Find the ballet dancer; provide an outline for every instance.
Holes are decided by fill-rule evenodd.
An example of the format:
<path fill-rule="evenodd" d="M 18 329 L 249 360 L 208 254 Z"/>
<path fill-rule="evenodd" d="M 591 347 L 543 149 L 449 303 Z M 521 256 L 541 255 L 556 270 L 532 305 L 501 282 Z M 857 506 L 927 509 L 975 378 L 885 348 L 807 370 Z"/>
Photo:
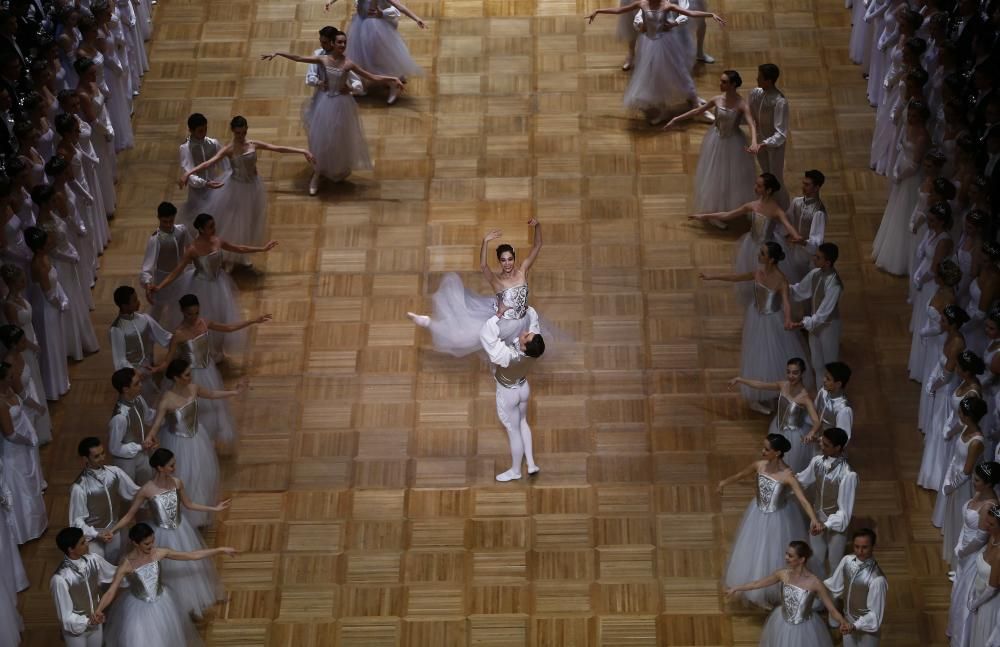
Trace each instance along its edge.
<path fill-rule="evenodd" d="M 153 379 L 153 374 L 157 372 L 154 356 L 154 346 L 158 345 L 164 349 L 170 346 L 171 334 L 161 327 L 154 318 L 147 314 L 139 312 L 141 305 L 135 289 L 129 286 L 119 286 L 113 293 L 114 301 L 120 312 L 109 328 L 109 335 L 114 369 L 130 367 L 143 374 L 143 394 L 148 402 L 157 402 L 160 391 Z"/>
<path fill-rule="evenodd" d="M 147 431 L 153 422 L 155 414 L 142 395 L 143 377 L 140 372 L 130 367 L 118 369 L 112 376 L 111 383 L 118 395 L 114 411 L 108 425 L 109 429 L 108 450 L 113 457 L 112 462 L 126 473 L 137 485 L 142 486 L 153 477 L 153 472 L 148 462 L 149 453 L 144 447 Z"/>
<path fill-rule="evenodd" d="M 140 487 L 119 467 L 106 465 L 107 454 L 101 441 L 95 437 L 86 437 L 78 445 L 78 454 L 84 462 L 84 469 L 71 486 L 69 508 L 70 525 L 81 529 L 91 545 L 91 552 L 98 554 L 113 563 L 117 562 L 122 546 L 122 534 L 112 531 L 125 509 L 125 501 L 132 501 Z"/>
<path fill-rule="evenodd" d="M 801 239 L 799 243 L 791 244 L 786 237 L 789 232 L 777 231 L 777 240 L 785 249 L 787 258 L 784 270 L 791 283 L 798 283 L 811 269 L 813 257 L 819 246 L 824 242 L 827 219 L 827 210 L 819 194 L 825 182 L 825 176 L 821 171 L 813 169 L 805 172 L 802 181 L 802 195 L 793 199 L 791 205 L 785 212 L 789 221 L 795 228 L 795 232 Z"/>
<path fill-rule="evenodd" d="M 101 555 L 89 551 L 90 544 L 84 535 L 84 531 L 76 527 L 68 527 L 58 532 L 55 541 L 64 558 L 50 579 L 50 587 L 65 647 L 100 647 L 104 646 L 103 619 L 98 612 L 104 587 L 113 581 L 116 568 Z"/>
<path fill-rule="evenodd" d="M 750 110 L 757 128 L 759 140 L 747 148 L 748 153 L 755 155 L 762 172 L 772 173 L 783 186 L 776 196 L 778 203 L 787 210 L 789 204 L 789 196 L 784 187 L 783 175 L 785 155 L 785 147 L 788 135 L 788 102 L 784 95 L 775 85 L 781 73 L 779 67 L 772 63 L 766 63 L 758 66 L 757 82 L 758 86 L 751 91 L 748 98 Z"/>
<path fill-rule="evenodd" d="M 796 284 L 789 286 L 789 294 L 794 301 L 808 301 L 810 314 L 803 317 L 801 321 L 793 323 L 792 328 L 807 330 L 811 365 L 816 374 L 816 384 L 822 384 L 826 365 L 839 359 L 839 344 L 841 332 L 841 324 L 839 312 L 839 301 L 843 288 L 843 284 L 834 266 L 839 257 L 839 249 L 834 243 L 821 243 L 814 255 L 815 268 Z"/>
<path fill-rule="evenodd" d="M 888 582 L 873 555 L 877 537 L 873 530 L 864 527 L 853 534 L 852 543 L 853 554 L 844 557 L 837 566 L 832 575 L 823 582 L 833 598 L 842 598 L 844 602 L 844 616 L 847 626 L 840 626 L 844 647 L 878 647 L 881 636 L 881 629 L 888 590 Z"/>
<path fill-rule="evenodd" d="M 157 208 L 158 227 L 151 235 L 147 242 L 139 280 L 141 285 L 150 297 L 149 288 L 162 282 L 181 261 L 185 251 L 191 240 L 187 225 L 176 223 L 177 207 L 169 202 L 161 202 Z M 176 312 L 174 306 L 179 298 L 185 293 L 194 270 L 193 266 L 187 264 L 183 271 L 183 276 L 161 292 L 152 297 L 149 315 L 167 329 L 173 329 L 179 321 L 179 316 Z M 189 180 L 190 191 L 196 190 Z"/>
<path fill-rule="evenodd" d="M 845 390 L 852 374 L 850 367 L 842 362 L 831 362 L 826 365 L 821 383 L 822 387 L 818 391 L 814 404 L 820 418 L 820 432 L 836 427 L 845 431 L 849 440 L 852 436 L 854 414 L 851 404 L 847 397 Z M 817 442 L 818 436 L 807 437 L 806 442 Z"/>
<path fill-rule="evenodd" d="M 181 210 L 181 221 L 183 225 L 190 225 L 194 218 L 208 209 L 213 190 L 221 188 L 230 171 L 228 159 L 222 158 L 216 163 L 211 164 L 198 173 L 190 174 L 187 183 L 188 189 L 187 198 Z M 180 167 L 184 173 L 188 173 L 205 162 L 214 158 L 222 147 L 218 140 L 207 136 L 208 126 L 207 118 L 202 113 L 192 113 L 187 120 L 189 137 L 179 148 Z"/>

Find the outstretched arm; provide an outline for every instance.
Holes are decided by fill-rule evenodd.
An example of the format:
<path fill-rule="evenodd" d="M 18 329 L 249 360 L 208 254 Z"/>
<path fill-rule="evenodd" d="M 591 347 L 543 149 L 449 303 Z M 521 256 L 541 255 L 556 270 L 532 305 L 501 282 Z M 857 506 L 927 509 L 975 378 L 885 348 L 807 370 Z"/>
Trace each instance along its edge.
<path fill-rule="evenodd" d="M 178 496 L 183 506 L 191 510 L 205 512 L 221 512 L 228 508 L 231 503 L 231 499 L 224 500 L 213 506 L 196 503 L 190 500 L 187 494 L 182 481 L 177 479 L 178 486 L 177 488 Z"/>
<path fill-rule="evenodd" d="M 318 65 L 322 65 L 323 63 L 322 57 L 316 56 L 303 56 L 282 52 L 274 52 L 270 54 L 261 54 L 261 60 L 267 60 L 269 61 L 276 57 L 282 57 L 295 62 L 306 63 Z"/>
<path fill-rule="evenodd" d="M 710 110 L 715 104 L 715 100 L 713 99 L 673 118 L 662 128 L 667 130 L 680 122 L 706 112 Z"/>
<path fill-rule="evenodd" d="M 401 2 L 394 0 L 387 0 L 393 6 L 416 23 L 420 29 L 426 29 L 426 23 L 416 15 L 407 7 Z"/>
<path fill-rule="evenodd" d="M 147 287 L 147 295 L 149 295 L 163 289 L 171 284 L 184 270 L 193 259 L 194 254 L 193 247 L 189 247 L 185 252 L 178 264 L 171 272 L 168 276 L 163 279 L 160 284 Z"/>
<path fill-rule="evenodd" d="M 315 163 L 315 158 L 309 150 L 296 147 L 280 146 L 274 145 L 264 142 L 254 140 L 249 142 L 258 149 L 284 154 L 300 154 L 304 156 L 307 161 L 311 164 Z"/>
<path fill-rule="evenodd" d="M 164 558 L 179 561 L 195 561 L 210 558 L 219 555 L 235 556 L 238 551 L 232 547 L 220 547 L 218 548 L 208 548 L 195 551 L 183 552 L 185 551 L 176 551 L 168 549 L 159 549 L 164 551 Z"/>
<path fill-rule="evenodd" d="M 732 274 L 713 274 L 699 273 L 699 277 L 703 280 L 710 281 L 740 282 L 753 280 L 755 274 L 747 272 L 748 273 Z"/>
<path fill-rule="evenodd" d="M 542 239 L 540 227 L 540 223 L 533 217 L 528 224 L 533 226 L 534 230 L 534 238 L 532 247 L 528 256 L 523 262 L 521 266 L 522 273 L 526 274 L 536 260 L 542 246 Z"/>
<path fill-rule="evenodd" d="M 501 230 L 495 229 L 487 233 L 482 242 L 480 256 L 480 270 L 488 282 L 492 285 L 495 278 L 492 271 L 489 266 L 488 257 L 488 243 L 493 240 L 498 239 L 502 234 Z"/>
<path fill-rule="evenodd" d="M 593 21 L 598 14 L 606 14 L 615 15 L 628 13 L 637 9 L 640 7 L 640 2 L 637 1 L 624 6 L 611 8 L 605 8 L 596 10 L 587 16 L 588 24 L 593 22 Z"/>
<path fill-rule="evenodd" d="M 259 253 L 268 252 L 279 244 L 277 241 L 269 241 L 265 246 L 254 246 L 234 244 L 224 240 L 220 240 L 220 245 L 223 250 L 239 254 Z"/>
<path fill-rule="evenodd" d="M 736 593 L 769 587 L 780 582 L 779 570 L 768 576 L 748 583 L 747 583 L 729 588 L 725 592 L 728 597 Z"/>
<path fill-rule="evenodd" d="M 752 211 L 752 207 L 751 203 L 746 203 L 733 210 L 726 212 L 721 212 L 698 214 L 694 214 L 687 217 L 691 220 L 709 220 L 728 221 L 737 219 Z"/>
<path fill-rule="evenodd" d="M 720 494 L 729 485 L 744 479 L 757 472 L 757 463 L 754 462 L 739 472 L 719 482 L 717 490 Z"/>
<path fill-rule="evenodd" d="M 699 18 L 711 18 L 721 25 L 725 26 L 725 20 L 719 15 L 709 12 L 687 9 L 675 4 L 671 4 L 669 10 L 684 16 Z"/>
<path fill-rule="evenodd" d="M 396 86 L 399 89 L 403 89 L 405 83 L 397 77 L 385 75 L 380 75 L 372 73 L 364 69 L 352 61 L 348 61 L 345 67 L 345 71 L 353 71 L 364 78 L 376 83 L 382 83 Z"/>
<path fill-rule="evenodd" d="M 780 391 L 782 386 L 782 382 L 765 382 L 738 376 L 731 379 L 729 383 L 730 386 L 743 385 L 753 389 L 775 391 Z"/>
<path fill-rule="evenodd" d="M 234 390 L 213 390 L 207 389 L 195 384 L 197 397 L 207 399 L 226 399 L 234 397 L 242 393 L 246 389 L 247 383 L 244 381 L 240 381 Z"/>
<path fill-rule="evenodd" d="M 272 314 L 265 314 L 251 320 L 246 320 L 241 322 L 229 324 L 225 324 L 212 321 L 205 321 L 209 330 L 225 333 L 229 333 L 239 331 L 252 325 L 264 323 L 272 320 Z"/>

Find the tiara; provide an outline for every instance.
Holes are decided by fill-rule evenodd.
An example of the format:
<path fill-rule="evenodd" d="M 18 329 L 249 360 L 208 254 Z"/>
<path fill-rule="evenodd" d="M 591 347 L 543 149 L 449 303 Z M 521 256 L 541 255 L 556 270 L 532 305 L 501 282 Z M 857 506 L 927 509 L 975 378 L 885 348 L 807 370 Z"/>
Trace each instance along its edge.
<path fill-rule="evenodd" d="M 1000 521 L 1000 505 L 996 505 L 991 506 L 989 510 L 989 514 Z"/>
<path fill-rule="evenodd" d="M 993 468 L 987 463 L 980 463 L 978 466 L 981 472 L 988 478 L 992 478 L 993 474 Z"/>

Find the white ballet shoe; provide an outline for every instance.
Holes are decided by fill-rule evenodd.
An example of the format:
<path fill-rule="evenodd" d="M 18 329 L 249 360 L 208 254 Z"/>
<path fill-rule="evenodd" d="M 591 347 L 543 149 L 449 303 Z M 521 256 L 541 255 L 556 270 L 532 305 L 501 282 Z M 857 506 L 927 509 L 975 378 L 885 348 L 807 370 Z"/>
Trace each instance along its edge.
<path fill-rule="evenodd" d="M 518 480 L 522 477 L 520 473 L 512 470 L 508 470 L 500 474 L 495 477 L 495 480 L 499 482 L 508 482 L 514 480 Z"/>
<path fill-rule="evenodd" d="M 630 71 L 633 66 L 633 61 L 632 57 L 628 57 L 624 62 L 620 68 L 624 71 Z"/>
<path fill-rule="evenodd" d="M 707 64 L 713 64 L 717 61 L 712 56 L 703 52 L 695 58 L 698 61 Z"/>
<path fill-rule="evenodd" d="M 420 327 L 427 328 L 430 326 L 431 320 L 430 316 L 417 314 L 410 312 L 406 312 L 407 316 L 413 321 L 413 323 Z"/>
<path fill-rule="evenodd" d="M 397 101 L 399 94 L 398 87 L 394 86 L 390 89 L 387 101 L 387 105 L 392 105 Z"/>
<path fill-rule="evenodd" d="M 529 476 L 533 476 L 538 474 L 540 471 L 540 467 L 536 465 L 534 466 L 529 466 L 527 472 Z"/>
<path fill-rule="evenodd" d="M 308 192 L 310 196 L 315 196 L 318 192 L 318 188 L 320 180 L 320 175 L 318 172 L 314 172 L 311 178 L 309 185 Z"/>

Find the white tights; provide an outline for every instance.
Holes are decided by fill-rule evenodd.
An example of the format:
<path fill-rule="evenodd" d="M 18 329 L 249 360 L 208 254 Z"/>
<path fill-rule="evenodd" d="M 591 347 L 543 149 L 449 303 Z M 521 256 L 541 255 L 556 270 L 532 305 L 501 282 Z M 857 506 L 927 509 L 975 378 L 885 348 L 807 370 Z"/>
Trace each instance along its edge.
<path fill-rule="evenodd" d="M 508 434 L 512 459 L 510 475 L 516 478 L 520 476 L 522 459 L 526 459 L 529 470 L 534 470 L 536 466 L 533 458 L 532 439 L 531 430 L 527 421 L 527 410 L 530 393 L 529 383 L 525 381 L 521 384 L 511 388 L 496 384 L 496 393 L 497 415 Z"/>

